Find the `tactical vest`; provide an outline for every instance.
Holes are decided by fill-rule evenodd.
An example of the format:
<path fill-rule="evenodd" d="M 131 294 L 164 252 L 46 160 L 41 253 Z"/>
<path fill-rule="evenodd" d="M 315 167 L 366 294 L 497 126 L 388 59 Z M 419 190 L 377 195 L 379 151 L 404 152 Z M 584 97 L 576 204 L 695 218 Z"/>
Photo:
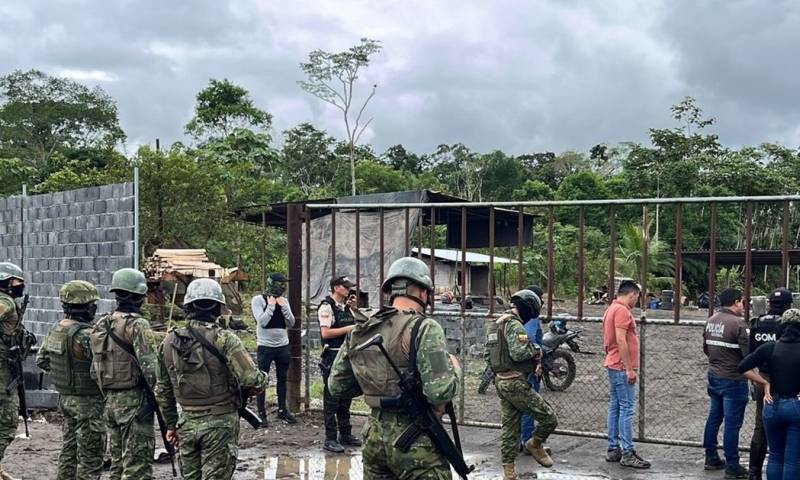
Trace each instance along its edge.
<path fill-rule="evenodd" d="M 265 328 L 268 329 L 286 329 L 286 321 L 281 307 L 277 303 L 274 307 L 273 315 L 269 322 Z"/>
<path fill-rule="evenodd" d="M 77 359 L 74 355 L 74 337 L 79 331 L 91 328 L 90 325 L 70 319 L 66 319 L 57 324 L 48 335 L 44 348 L 49 352 L 51 367 L 50 376 L 58 392 L 63 395 L 92 396 L 97 396 L 101 394 L 96 382 L 91 378 L 90 371 L 92 363 L 91 359 Z"/>
<path fill-rule="evenodd" d="M 187 328 L 179 328 L 169 333 L 164 342 L 164 352 L 163 361 L 171 380 L 177 401 L 185 410 L 199 410 L 214 406 L 230 407 L 230 411 L 235 411 L 241 402 L 236 383 L 227 365 L 223 363 L 197 340 Z M 220 329 L 217 325 L 210 328 L 191 328 L 194 332 L 204 337 L 211 345 L 215 345 Z"/>
<path fill-rule="evenodd" d="M 126 326 L 133 324 L 142 316 L 132 313 L 115 312 L 101 318 L 94 327 L 91 334 L 92 368 L 95 372 L 96 380 L 102 390 L 126 390 L 136 388 L 139 384 L 142 375 L 138 365 L 138 361 L 127 352 L 107 333 L 110 328 L 115 334 L 124 341 L 130 342 L 125 333 Z"/>
<path fill-rule="evenodd" d="M 780 336 L 781 322 L 781 316 L 777 315 L 766 314 L 752 320 L 749 335 L 749 351 L 752 352 L 759 347 L 764 344 L 777 341 Z M 763 366 L 758 369 L 763 373 L 769 373 L 769 366 Z"/>
<path fill-rule="evenodd" d="M 0 323 L 0 333 L 5 343 L 12 344 L 18 341 L 16 337 L 21 329 L 22 317 L 20 313 L 19 308 L 15 300 L 11 296 L 4 292 L 0 292 L 0 297 L 2 297 L 5 303 L 9 305 L 7 312 L 4 312 L 4 317 Z"/>
<path fill-rule="evenodd" d="M 351 334 L 349 346 L 349 357 L 354 374 L 363 392 L 365 402 L 371 407 L 375 408 L 380 407 L 381 398 L 398 396 L 401 392 L 398 377 L 377 347 L 373 347 L 360 351 L 356 351 L 355 347 L 379 333 L 384 337 L 384 347 L 393 361 L 403 373 L 407 370 L 409 363 L 408 354 L 402 349 L 402 341 L 407 329 L 411 327 L 416 320 L 424 317 L 423 315 L 412 311 L 399 311 L 393 308 L 388 308 L 379 312 L 364 323 L 358 323 L 356 327 Z"/>
<path fill-rule="evenodd" d="M 328 296 L 320 302 L 320 307 L 324 304 L 328 304 L 332 310 L 334 318 L 334 321 L 330 328 L 340 328 L 352 325 L 355 323 L 354 317 L 349 308 L 342 309 L 337 306 L 335 301 L 332 297 Z M 346 334 L 335 338 L 325 339 L 323 346 L 327 345 L 331 349 L 339 349 L 343 344 L 346 338 Z"/>
<path fill-rule="evenodd" d="M 495 373 L 500 373 L 514 371 L 522 373 L 527 375 L 533 371 L 533 363 L 529 360 L 518 362 L 513 361 L 510 355 L 506 332 L 509 322 L 519 319 L 513 314 L 505 313 L 496 320 L 490 321 L 487 325 L 487 340 L 486 347 L 489 353 L 489 362 L 492 369 Z"/>

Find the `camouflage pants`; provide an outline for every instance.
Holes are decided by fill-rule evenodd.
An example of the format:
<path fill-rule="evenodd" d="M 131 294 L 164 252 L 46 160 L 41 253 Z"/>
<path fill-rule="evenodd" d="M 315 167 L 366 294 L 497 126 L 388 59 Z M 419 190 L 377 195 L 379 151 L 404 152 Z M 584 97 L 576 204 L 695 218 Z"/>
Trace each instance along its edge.
<path fill-rule="evenodd" d="M 232 478 L 235 470 L 238 453 L 239 421 L 238 412 L 212 415 L 206 414 L 199 415 L 184 411 L 178 426 L 181 444 L 180 449 L 180 459 L 184 480 L 226 480 Z"/>
<path fill-rule="evenodd" d="M 112 464 L 110 476 L 110 480 L 151 480 L 153 476 L 152 467 L 155 443 L 153 422 L 155 417 L 152 412 L 142 418 L 137 418 L 137 414 L 141 411 L 144 400 L 143 392 L 138 389 L 106 392 L 105 414 L 109 438 Z"/>
<path fill-rule="evenodd" d="M 523 377 L 505 380 L 496 378 L 495 383 L 496 390 L 501 401 L 501 421 L 502 425 L 501 442 L 501 455 L 503 464 L 510 464 L 514 462 L 518 453 L 521 428 L 521 420 L 523 413 L 530 416 L 536 421 L 536 428 L 533 434 L 533 439 L 544 442 L 557 427 L 557 418 L 554 411 Z"/>
<path fill-rule="evenodd" d="M 59 406 L 64 418 L 63 428 L 63 444 L 59 459 L 57 480 L 86 480 L 99 479 L 102 471 L 104 454 L 106 449 L 106 431 L 103 419 L 103 411 L 104 407 L 103 398 L 99 396 L 84 396 L 62 395 L 59 400 Z"/>
<path fill-rule="evenodd" d="M 408 452 L 404 453 L 395 448 L 393 444 L 398 436 L 405 430 L 412 420 L 406 416 L 376 410 L 369 418 L 363 432 L 364 443 L 363 450 L 363 467 L 365 480 L 409 480 L 413 479 L 434 480 L 451 479 L 452 475 L 449 464 L 445 458 L 433 445 L 429 437 L 422 434 Z"/>
<path fill-rule="evenodd" d="M 6 449 L 11 443 L 15 437 L 19 420 L 19 407 L 18 398 L 15 390 L 12 395 L 0 395 L 0 461 L 2 461 Z"/>

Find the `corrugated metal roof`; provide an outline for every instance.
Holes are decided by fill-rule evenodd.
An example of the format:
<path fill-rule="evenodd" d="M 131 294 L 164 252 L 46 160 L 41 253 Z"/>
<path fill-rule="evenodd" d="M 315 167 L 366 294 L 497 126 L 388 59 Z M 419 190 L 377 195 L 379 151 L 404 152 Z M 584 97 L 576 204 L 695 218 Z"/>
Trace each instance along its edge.
<path fill-rule="evenodd" d="M 446 249 L 437 249 L 435 251 L 435 257 L 441 260 L 453 262 L 461 262 L 462 256 L 460 250 Z M 466 251 L 466 262 L 470 264 L 490 264 L 490 256 L 488 255 Z M 516 260 L 495 256 L 493 261 L 497 264 L 518 264 Z M 422 248 L 421 251 L 422 255 L 429 257 L 431 256 L 431 252 L 429 248 Z M 416 247 L 412 249 L 415 254 L 420 250 Z"/>

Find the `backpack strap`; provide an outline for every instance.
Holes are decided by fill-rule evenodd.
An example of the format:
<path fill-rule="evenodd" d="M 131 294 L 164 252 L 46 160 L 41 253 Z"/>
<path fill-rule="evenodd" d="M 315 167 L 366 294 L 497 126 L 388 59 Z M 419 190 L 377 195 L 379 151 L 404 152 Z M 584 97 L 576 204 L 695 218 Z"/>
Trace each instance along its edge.
<path fill-rule="evenodd" d="M 424 316 L 421 316 L 415 320 L 411 331 L 410 338 L 409 358 L 408 373 L 413 376 L 419 378 L 419 372 L 417 366 L 417 339 L 421 325 L 425 318 Z"/>
<path fill-rule="evenodd" d="M 190 335 L 199 343 L 210 353 L 214 356 L 227 368 L 228 368 L 227 358 L 204 336 L 192 328 L 187 326 L 186 328 Z"/>

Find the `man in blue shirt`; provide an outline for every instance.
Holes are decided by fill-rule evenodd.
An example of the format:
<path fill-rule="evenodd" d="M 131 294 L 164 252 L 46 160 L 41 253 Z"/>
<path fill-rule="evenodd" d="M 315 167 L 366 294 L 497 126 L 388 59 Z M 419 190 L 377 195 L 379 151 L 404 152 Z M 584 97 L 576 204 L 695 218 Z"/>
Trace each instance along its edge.
<path fill-rule="evenodd" d="M 543 332 L 539 315 L 540 312 L 534 312 L 537 314 L 524 325 L 530 342 L 540 346 L 542 345 Z M 524 447 L 525 443 L 532 437 L 535 425 L 533 418 L 527 415 L 523 415 L 522 420 L 522 426 L 520 444 L 521 451 L 528 452 Z M 540 386 L 541 364 L 535 372 L 530 374 L 528 378 L 529 382 L 537 393 L 540 391 Z M 539 287 L 534 285 L 527 288 L 534 292 L 540 299 L 539 304 L 542 304 L 541 300 L 543 295 L 543 290 Z"/>

